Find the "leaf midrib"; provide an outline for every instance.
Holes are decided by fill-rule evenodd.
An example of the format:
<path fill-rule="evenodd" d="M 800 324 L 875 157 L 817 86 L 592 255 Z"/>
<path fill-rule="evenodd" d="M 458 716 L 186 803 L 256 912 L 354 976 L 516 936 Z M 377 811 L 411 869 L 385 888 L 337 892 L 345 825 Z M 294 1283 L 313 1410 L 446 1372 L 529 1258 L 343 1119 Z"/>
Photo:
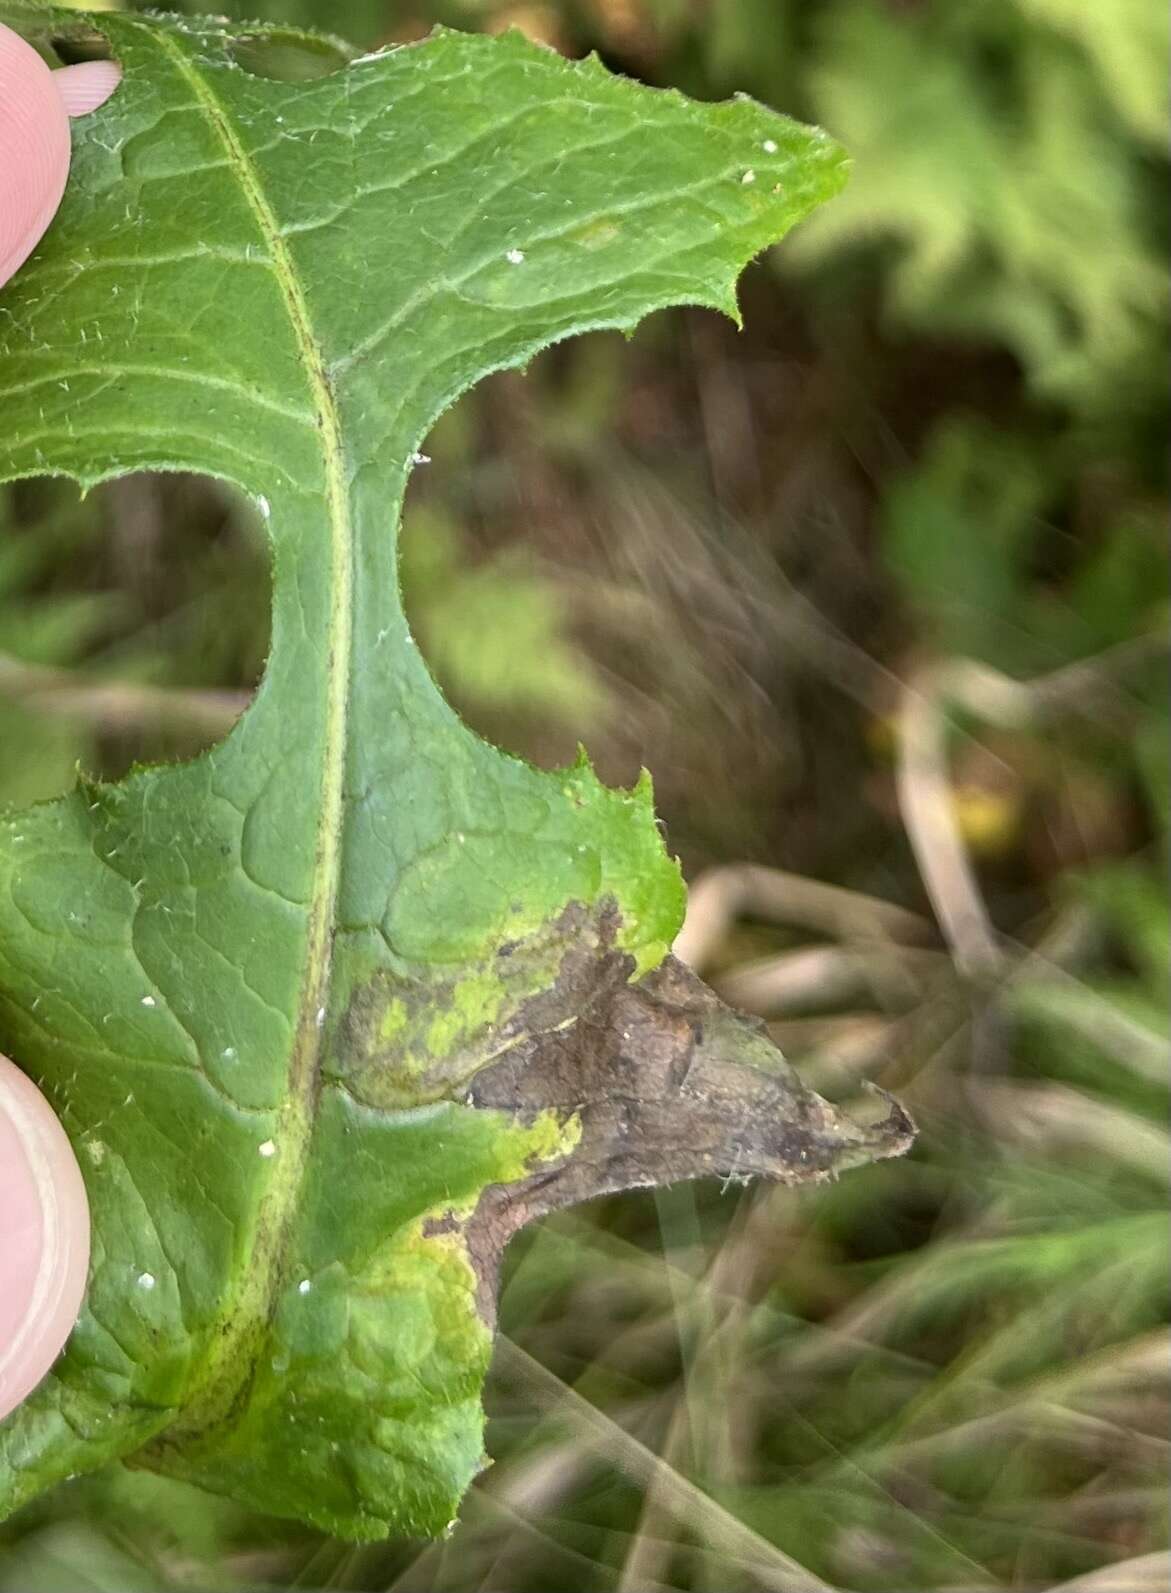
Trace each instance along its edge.
<path fill-rule="evenodd" d="M 341 835 L 350 671 L 353 642 L 353 536 L 340 419 L 322 351 L 288 246 L 252 159 L 238 137 L 228 109 L 171 34 L 142 22 L 135 22 L 175 65 L 220 140 L 270 257 L 270 265 L 287 312 L 320 437 L 325 470 L 325 499 L 330 549 L 329 617 L 320 813 L 314 851 L 304 977 L 295 1017 L 294 1038 L 271 1178 L 261 1200 L 242 1289 L 226 1309 L 209 1337 L 209 1352 L 179 1420 L 169 1430 L 169 1438 L 195 1435 L 227 1416 L 251 1374 L 259 1334 L 267 1322 L 280 1281 L 288 1237 L 307 1168 L 319 1083 L 322 1028 L 317 1015 L 326 1007 L 332 956 L 332 931 L 341 870 Z"/>

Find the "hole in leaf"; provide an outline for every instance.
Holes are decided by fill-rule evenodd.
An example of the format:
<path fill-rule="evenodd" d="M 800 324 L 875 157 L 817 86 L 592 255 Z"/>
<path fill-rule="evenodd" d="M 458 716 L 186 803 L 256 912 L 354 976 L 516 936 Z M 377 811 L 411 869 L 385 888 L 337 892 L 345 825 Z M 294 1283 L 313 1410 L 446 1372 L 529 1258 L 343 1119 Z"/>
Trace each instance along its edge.
<path fill-rule="evenodd" d="M 572 467 L 560 448 L 555 419 L 547 427 L 534 418 L 535 376 L 528 379 L 516 372 L 488 378 L 442 417 L 420 449 L 409 484 L 400 541 L 399 570 L 410 626 L 444 695 L 478 734 L 544 768 L 571 763 L 581 742 L 594 749 L 603 739 L 618 705 L 585 641 L 588 574 L 575 564 L 573 504 L 566 504 L 562 471 Z M 542 392 L 552 360 L 540 356 Z"/>
<path fill-rule="evenodd" d="M 261 675 L 268 648 L 271 594 L 266 537 L 254 504 L 217 480 L 182 474 L 138 474 L 104 484 L 85 497 L 69 482 L 37 479 L 0 488 L 0 748 L 0 808 L 58 795 L 74 786 L 77 770 L 114 779 L 136 764 L 188 758 L 221 740 L 247 703 Z"/>
<path fill-rule="evenodd" d="M 775 447 L 801 397 L 805 363 L 786 347 L 746 362 L 736 329 L 708 311 L 655 316 L 632 341 L 608 332 L 569 340 L 536 357 L 528 369 L 489 376 L 443 417 L 420 447 L 433 461 L 414 470 L 408 492 L 402 555 L 403 584 L 411 626 L 446 695 L 481 735 L 546 768 L 565 764 L 581 740 L 605 783 L 626 786 L 647 766 L 673 841 L 708 859 L 736 848 L 794 860 L 814 825 L 794 834 L 791 814 L 807 796 L 827 855 L 857 817 L 857 792 L 865 771 L 862 734 L 821 735 L 826 716 L 854 713 L 837 684 L 838 659 L 823 634 L 864 632 L 874 599 L 871 575 L 857 558 L 857 492 L 829 420 L 818 470 L 807 477 L 800 450 Z M 512 621 L 458 630 L 451 574 L 514 558 L 546 580 L 558 605 L 556 637 L 571 661 L 550 676 L 544 660 L 561 657 Z M 497 661 L 523 688 L 509 704 L 486 696 Z M 772 286 L 760 277 L 746 280 L 767 323 Z M 528 700 L 560 681 L 560 700 Z M 799 562 L 806 541 L 817 550 L 808 571 Z M 828 615 L 826 632 L 808 615 Z"/>
<path fill-rule="evenodd" d="M 51 48 L 60 65 L 71 65 L 98 60 L 109 60 L 113 58 L 113 53 L 108 39 L 96 29 L 79 23 L 64 33 L 54 34 L 50 41 Z"/>
<path fill-rule="evenodd" d="M 255 76 L 285 83 L 300 83 L 327 77 L 348 65 L 350 50 L 342 42 L 324 35 L 312 35 L 290 30 L 266 32 L 242 36 L 231 43 L 229 53 L 238 66 Z"/>

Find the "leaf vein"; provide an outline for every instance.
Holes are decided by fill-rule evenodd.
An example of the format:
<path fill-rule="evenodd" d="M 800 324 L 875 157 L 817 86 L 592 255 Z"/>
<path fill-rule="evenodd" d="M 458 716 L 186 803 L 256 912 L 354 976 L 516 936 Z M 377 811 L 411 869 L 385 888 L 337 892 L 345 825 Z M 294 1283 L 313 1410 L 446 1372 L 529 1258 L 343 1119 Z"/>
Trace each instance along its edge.
<path fill-rule="evenodd" d="M 490 252 L 485 250 L 462 272 L 455 277 L 429 281 L 406 299 L 393 314 L 347 354 L 334 363 L 330 374 L 336 377 L 371 355 L 415 311 L 433 302 L 444 292 L 458 293 L 488 266 L 498 263 L 501 257 L 498 242 Z M 697 195 L 705 190 L 723 185 L 741 168 L 738 163 L 701 182 L 693 182 L 603 207 L 591 215 L 575 217 L 572 222 L 556 228 L 518 235 L 518 241 L 531 249 L 534 245 L 557 241 L 573 232 L 583 230 L 594 222 L 625 214 L 648 211 L 657 206 Z M 471 224 L 471 219 L 449 241 L 449 245 L 457 241 Z M 531 306 L 506 304 L 500 307 L 526 309 Z M 494 193 L 486 196 L 486 203 L 495 197 Z M 630 274 L 625 270 L 619 280 Z"/>
<path fill-rule="evenodd" d="M 354 579 L 352 534 L 340 418 L 305 294 L 256 167 L 218 96 L 172 35 L 140 22 L 167 54 L 206 115 L 227 154 L 261 238 L 269 252 L 319 428 L 325 466 L 325 494 L 331 554 L 330 628 L 324 686 L 321 803 L 313 870 L 313 888 L 307 914 L 305 963 L 280 1130 L 282 1149 L 256 1219 L 257 1242 L 247 1289 L 227 1308 L 202 1378 L 182 1422 L 185 1431 L 198 1431 L 227 1416 L 237 1390 L 250 1374 L 246 1350 L 256 1323 L 268 1316 L 279 1288 L 288 1233 L 294 1218 L 306 1168 L 320 1082 L 321 1031 L 316 1017 L 327 1001 L 332 951 L 332 921 L 340 881 L 344 767 L 352 641 Z"/>
<path fill-rule="evenodd" d="M 114 366 L 86 364 L 74 366 L 8 386 L 4 389 L 6 398 L 28 393 L 46 385 L 91 377 L 106 377 L 115 383 L 124 378 L 157 378 L 167 381 L 183 382 L 228 393 L 261 408 L 306 427 L 314 427 L 314 417 L 311 411 L 299 409 L 246 386 L 230 377 L 145 364 L 121 364 Z"/>

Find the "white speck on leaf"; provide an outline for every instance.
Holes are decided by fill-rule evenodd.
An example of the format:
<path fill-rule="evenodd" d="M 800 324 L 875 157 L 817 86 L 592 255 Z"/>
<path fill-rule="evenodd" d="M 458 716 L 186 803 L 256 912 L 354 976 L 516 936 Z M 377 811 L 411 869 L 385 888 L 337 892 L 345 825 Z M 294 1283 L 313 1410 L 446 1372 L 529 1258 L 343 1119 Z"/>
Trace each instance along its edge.
<path fill-rule="evenodd" d="M 265 1159 L 273 1157 L 276 1153 L 277 1148 L 275 1142 L 270 1139 L 261 1143 L 258 1147 L 258 1154 Z"/>
<path fill-rule="evenodd" d="M 756 178 L 755 170 L 749 169 L 741 176 L 741 185 L 749 185 L 755 182 Z"/>
<path fill-rule="evenodd" d="M 153 1008 L 157 1005 L 156 1000 L 152 995 L 146 995 L 141 998 L 141 1003 L 144 1007 Z"/>
<path fill-rule="evenodd" d="M 762 148 L 767 154 L 777 154 L 778 146 L 775 140 L 770 138 L 763 141 Z"/>
<path fill-rule="evenodd" d="M 298 1285 L 298 1292 L 302 1295 L 306 1295 L 311 1291 L 312 1285 L 310 1278 L 303 1278 Z"/>
<path fill-rule="evenodd" d="M 223 1049 L 221 1056 L 224 1061 L 233 1061 L 237 1059 L 238 1053 L 235 1047 L 229 1046 Z"/>
<path fill-rule="evenodd" d="M 417 466 L 431 463 L 431 456 L 421 452 L 415 452 L 412 456 L 411 463 Z"/>
<path fill-rule="evenodd" d="M 259 495 L 256 501 L 258 511 L 263 519 L 268 520 L 271 512 L 270 503 L 267 497 L 263 495 Z"/>
<path fill-rule="evenodd" d="M 317 1009 L 315 1020 L 317 1028 L 320 1028 L 324 1026 L 326 1015 L 326 1008 L 322 1006 Z"/>
<path fill-rule="evenodd" d="M 524 252 L 518 248 L 512 248 L 507 253 L 506 258 L 511 265 L 518 265 L 524 262 L 525 258 Z"/>
<path fill-rule="evenodd" d="M 138 1286 L 142 1289 L 149 1292 L 154 1289 L 156 1282 L 154 1275 L 149 1272 L 145 1271 L 140 1273 L 137 1279 Z"/>

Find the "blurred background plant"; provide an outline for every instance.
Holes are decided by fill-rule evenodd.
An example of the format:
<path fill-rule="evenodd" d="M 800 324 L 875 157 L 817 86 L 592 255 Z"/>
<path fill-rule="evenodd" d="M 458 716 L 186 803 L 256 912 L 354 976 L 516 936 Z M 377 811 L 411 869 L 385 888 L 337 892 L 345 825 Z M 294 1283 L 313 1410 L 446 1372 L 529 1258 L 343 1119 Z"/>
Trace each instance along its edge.
<path fill-rule="evenodd" d="M 364 47 L 418 37 L 433 24 L 522 29 L 558 48 L 709 99 L 740 90 L 831 128 L 856 157 L 850 189 L 744 280 L 745 335 L 703 313 L 660 316 L 635 339 L 590 338 L 484 384 L 438 424 L 411 488 L 401 564 L 413 621 L 440 681 L 477 729 L 544 764 L 567 760 L 580 736 L 612 782 L 652 768 L 662 815 L 695 889 L 681 949 L 729 999 L 761 1013 L 789 1056 L 823 1092 L 846 1097 L 866 1078 L 900 1091 L 923 1128 L 914 1156 L 812 1191 L 695 1186 L 608 1201 L 547 1221 L 513 1244 L 489 1408 L 493 1458 L 448 1542 L 350 1549 L 142 1474 L 120 1472 L 68 1485 L 0 1530 L 0 1593 L 191 1588 L 603 1591 L 1055 1589 L 1118 1593 L 1166 1586 L 1168 1045 L 1166 572 L 1166 13 L 1161 0 L 642 0 L 250 0 L 216 10 L 332 29 Z M 264 665 L 268 576 L 262 530 L 248 506 L 211 482 L 168 477 L 113 483 L 82 502 L 61 482 L 0 489 L 0 803 L 24 803 L 67 788 L 77 765 L 115 775 L 135 760 L 188 755 L 230 725 Z M 272 71 L 315 70 L 294 48 Z"/>

